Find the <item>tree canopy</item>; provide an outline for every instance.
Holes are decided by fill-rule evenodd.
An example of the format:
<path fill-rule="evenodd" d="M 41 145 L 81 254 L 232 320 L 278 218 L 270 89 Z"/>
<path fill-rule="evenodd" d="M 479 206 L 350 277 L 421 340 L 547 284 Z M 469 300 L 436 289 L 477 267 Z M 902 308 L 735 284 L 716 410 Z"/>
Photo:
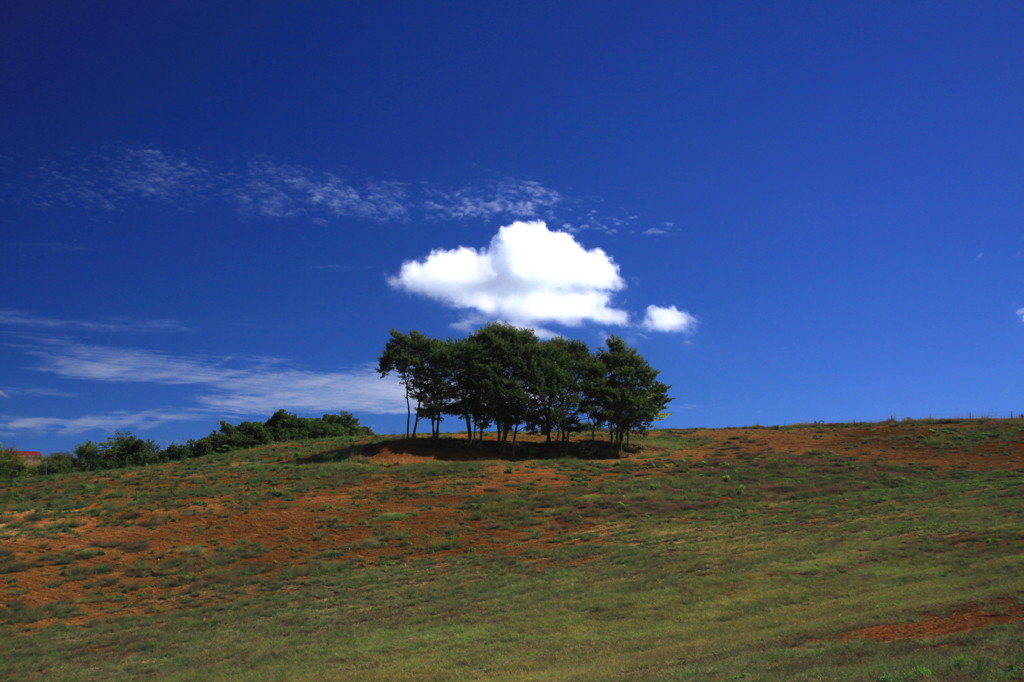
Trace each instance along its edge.
<path fill-rule="evenodd" d="M 549 442 L 555 437 L 566 440 L 588 421 L 593 428 L 607 425 L 617 448 L 624 446 L 630 433 L 647 430 L 671 400 L 668 386 L 657 380 L 658 373 L 640 354 L 617 336 L 610 336 L 596 354 L 582 341 L 557 338 L 541 341 L 532 330 L 492 322 L 464 339 L 432 339 L 415 330 L 407 334 L 393 330 L 377 365 L 381 378 L 395 372 L 405 389 L 407 405 L 407 438 L 410 434 L 409 420 L 415 414 L 410 433 L 415 438 L 420 420 L 428 420 L 434 437 L 445 414 L 463 419 L 469 440 L 480 438 L 483 431 L 493 425 L 501 442 L 514 441 L 521 428 L 543 434 Z"/>
<path fill-rule="evenodd" d="M 235 425 L 221 420 L 219 429 L 202 438 L 181 443 L 173 443 L 162 449 L 155 441 L 139 438 L 129 431 L 117 431 L 107 440 L 97 443 L 89 441 L 76 445 L 73 453 L 58 453 L 44 458 L 38 465 L 28 468 L 14 450 L 0 447 L 0 479 L 12 478 L 29 473 L 40 475 L 62 473 L 75 470 L 99 470 L 153 464 L 161 462 L 186 459 L 271 443 L 335 437 L 360 437 L 374 434 L 370 428 L 362 425 L 354 415 L 345 411 L 320 417 L 300 417 L 281 408 L 264 422 L 245 421 Z"/>

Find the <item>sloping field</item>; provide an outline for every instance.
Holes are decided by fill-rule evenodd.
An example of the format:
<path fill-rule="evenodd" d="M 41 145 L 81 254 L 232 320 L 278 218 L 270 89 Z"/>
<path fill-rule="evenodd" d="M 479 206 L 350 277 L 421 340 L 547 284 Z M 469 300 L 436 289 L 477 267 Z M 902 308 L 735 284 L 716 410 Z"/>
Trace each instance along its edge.
<path fill-rule="evenodd" d="M 353 457 L 350 442 L 328 441 L 276 446 L 145 468 L 0 483 L 0 636 L 0 679 L 635 679 L 1024 680 L 1024 420 L 939 420 L 929 421 L 654 432 L 634 451 L 613 459 L 601 444 L 580 438 L 565 449 L 529 441 L 514 454 L 452 438 L 368 443 Z"/>

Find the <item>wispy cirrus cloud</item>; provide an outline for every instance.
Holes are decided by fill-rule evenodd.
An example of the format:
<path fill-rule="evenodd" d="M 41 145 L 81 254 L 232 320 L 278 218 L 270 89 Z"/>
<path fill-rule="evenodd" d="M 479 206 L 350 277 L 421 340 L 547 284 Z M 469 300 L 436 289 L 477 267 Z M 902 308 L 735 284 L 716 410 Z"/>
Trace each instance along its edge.
<path fill-rule="evenodd" d="M 87 320 L 58 318 L 36 315 L 20 310 L 0 310 L 0 327 L 16 327 L 40 330 L 54 330 L 61 329 L 94 332 L 157 332 L 184 331 L 188 328 L 173 320 L 138 320 L 123 318 L 111 318 L 100 320 Z"/>
<path fill-rule="evenodd" d="M 430 216 L 442 219 L 472 219 L 491 220 L 495 218 L 535 218 L 550 217 L 554 209 L 565 202 L 562 193 L 544 186 L 539 182 L 514 178 L 505 178 L 496 182 L 464 187 L 445 191 L 438 188 L 428 188 L 425 207 Z"/>
<path fill-rule="evenodd" d="M 205 198 L 216 185 L 217 178 L 202 162 L 154 148 L 135 148 L 115 147 L 84 155 L 74 155 L 59 161 L 45 161 L 39 165 L 36 174 L 40 184 L 32 194 L 35 203 L 44 207 L 56 204 L 91 207 L 106 210 L 118 210 L 138 201 L 179 205 Z"/>
<path fill-rule="evenodd" d="M 384 223 L 405 223 L 410 221 L 497 222 L 544 219 L 569 232 L 635 230 L 639 218 L 622 210 L 612 210 L 599 199 L 578 197 L 529 178 L 501 177 L 445 187 L 423 180 L 383 180 L 264 158 L 240 164 L 216 164 L 200 158 L 151 147 L 108 147 L 92 153 L 77 152 L 37 163 L 32 182 L 10 180 L 10 193 L 42 209 L 63 206 L 105 211 L 118 211 L 150 204 L 183 209 L 226 203 L 243 217 L 276 220 L 307 220 L 321 224 L 344 218 Z"/>
<path fill-rule="evenodd" d="M 197 401 L 211 413 L 246 414 L 268 414 L 283 407 L 290 410 L 336 412 L 340 409 L 377 414 L 401 414 L 405 412 L 404 392 L 396 379 L 379 377 L 375 367 L 366 366 L 343 371 L 323 372 L 294 369 L 255 370 L 239 374 L 214 387 L 212 391 L 198 397 Z"/>
<path fill-rule="evenodd" d="M 161 150 L 152 148 L 136 149 L 121 149 L 111 165 L 111 179 L 113 187 L 120 195 L 168 202 L 173 201 L 184 195 L 202 192 L 211 186 L 210 172 L 193 160 L 171 155 Z"/>
<path fill-rule="evenodd" d="M 39 361 L 36 369 L 66 378 L 91 381 L 146 383 L 168 385 L 213 384 L 233 378 L 236 374 L 243 373 L 243 369 L 230 369 L 227 365 L 232 358 L 186 357 L 151 350 L 87 344 L 65 341 L 51 340 L 25 352 Z M 258 366 L 266 366 L 271 361 L 263 360 Z"/>
<path fill-rule="evenodd" d="M 663 222 L 662 224 L 650 227 L 642 231 L 642 234 L 647 235 L 665 235 L 673 233 L 674 224 L 671 222 Z"/>
<path fill-rule="evenodd" d="M 355 217 L 379 222 L 404 221 L 408 219 L 410 210 L 410 196 L 406 185 L 396 182 L 367 181 L 357 182 L 346 180 L 330 172 L 318 172 L 301 166 L 276 164 L 269 161 L 252 162 L 245 173 L 225 190 L 242 213 L 272 218 L 308 217 L 315 220 L 333 217 Z"/>
<path fill-rule="evenodd" d="M 78 395 L 72 392 L 40 387 L 4 386 L 0 388 L 0 398 L 14 398 L 20 396 L 33 396 L 74 398 Z"/>
<path fill-rule="evenodd" d="M 187 421 L 207 416 L 205 412 L 190 410 L 177 411 L 170 409 L 157 409 L 137 412 L 123 411 L 115 411 L 105 414 L 86 415 L 72 418 L 44 417 L 22 417 L 0 416 L 0 432 L 13 433 L 18 432 L 53 433 L 64 436 L 74 436 L 94 431 L 109 432 L 119 430 L 146 429 L 177 421 Z"/>
<path fill-rule="evenodd" d="M 0 431 L 39 431 L 74 434 L 95 430 L 153 427 L 167 422 L 226 416 L 248 417 L 269 414 L 278 409 L 300 412 L 335 412 L 342 410 L 380 414 L 400 414 L 405 412 L 404 391 L 394 377 L 380 378 L 374 366 L 365 366 L 333 371 L 317 371 L 290 367 L 285 361 L 275 358 L 190 355 L 179 355 L 146 349 L 117 347 L 50 340 L 25 351 L 38 361 L 34 369 L 66 379 L 88 382 L 148 384 L 167 386 L 194 386 L 196 391 L 187 406 L 135 412 L 121 411 L 70 418 L 46 417 L 0 417 Z"/>

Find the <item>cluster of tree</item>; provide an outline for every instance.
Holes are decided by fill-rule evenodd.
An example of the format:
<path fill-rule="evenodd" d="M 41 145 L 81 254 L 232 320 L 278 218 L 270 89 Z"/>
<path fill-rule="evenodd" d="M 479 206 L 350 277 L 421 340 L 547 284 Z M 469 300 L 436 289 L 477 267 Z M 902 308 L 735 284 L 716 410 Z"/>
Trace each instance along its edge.
<path fill-rule="evenodd" d="M 12 450 L 0 450 L 0 478 L 13 478 L 31 473 L 44 475 L 79 470 L 98 470 L 152 464 L 160 462 L 185 459 L 272 443 L 334 437 L 352 437 L 372 435 L 371 428 L 360 425 L 356 417 L 346 411 L 317 418 L 299 417 L 284 410 L 278 410 L 265 422 L 245 422 L 235 425 L 221 421 L 219 429 L 202 438 L 161 448 L 155 441 L 140 438 L 129 431 L 116 431 L 113 436 L 102 442 L 87 441 L 76 446 L 73 453 L 57 453 L 44 458 L 40 464 L 29 468 Z"/>
<path fill-rule="evenodd" d="M 614 445 L 621 450 L 632 432 L 646 431 L 668 405 L 668 386 L 656 380 L 658 374 L 638 352 L 614 335 L 594 354 L 582 341 L 557 338 L 541 341 L 532 330 L 494 322 L 463 339 L 433 339 L 413 330 L 409 335 L 393 330 L 377 365 L 381 378 L 394 372 L 404 387 L 407 407 L 406 437 L 415 437 L 420 420 L 429 420 L 432 435 L 436 437 L 445 414 L 462 419 L 471 442 L 493 425 L 500 441 L 514 444 L 520 429 L 541 433 L 549 443 L 554 435 L 564 441 L 588 424 L 593 430 L 607 425 Z"/>

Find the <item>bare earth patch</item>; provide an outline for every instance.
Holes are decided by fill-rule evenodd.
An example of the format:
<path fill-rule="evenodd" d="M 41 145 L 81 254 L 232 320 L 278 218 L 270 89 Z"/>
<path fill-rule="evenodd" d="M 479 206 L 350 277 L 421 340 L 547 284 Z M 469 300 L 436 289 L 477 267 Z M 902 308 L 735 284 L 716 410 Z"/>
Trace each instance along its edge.
<path fill-rule="evenodd" d="M 977 605 L 969 604 L 961 607 L 948 614 L 927 616 L 922 620 L 910 623 L 878 625 L 841 634 L 838 639 L 868 639 L 886 642 L 901 640 L 922 640 L 950 634 L 970 632 L 996 624 L 1016 623 L 1024 621 L 1024 605 L 1013 604 L 995 611 L 980 609 Z"/>
<path fill-rule="evenodd" d="M 58 622 L 76 625 L 97 619 L 170 610 L 192 597 L 238 599 L 250 589 L 242 578 L 234 592 L 219 588 L 237 574 L 276 574 L 285 569 L 330 560 L 369 564 L 395 558 L 438 561 L 472 551 L 498 552 L 530 562 L 529 551 L 577 541 L 565 539 L 565 531 L 599 540 L 609 531 L 592 520 L 563 521 L 553 517 L 509 525 L 500 518 L 473 517 L 467 503 L 498 495 L 515 495 L 519 488 L 556 493 L 570 486 L 570 476 L 555 467 L 521 459 L 540 451 L 537 437 L 524 437 L 520 451 L 500 453 L 493 442 L 480 449 L 457 439 L 397 441 L 371 446 L 365 453 L 369 462 L 384 465 L 349 487 L 287 495 L 287 484 L 262 484 L 267 491 L 279 486 L 282 496 L 243 506 L 232 498 L 197 498 L 183 490 L 184 505 L 163 510 L 146 504 L 119 515 L 90 515 L 83 509 L 8 514 L 5 519 L 19 528 L 0 529 L 5 548 L 28 567 L 5 575 L 0 587 L 0 604 L 17 603 L 33 609 L 70 601 L 78 615 L 33 621 L 25 631 Z M 983 420 L 962 421 L 803 426 L 774 428 L 692 429 L 656 434 L 660 439 L 679 437 L 682 447 L 646 447 L 621 459 L 638 462 L 654 457 L 698 461 L 713 456 L 780 453 L 806 455 L 819 450 L 871 461 L 949 468 L 1024 470 L 1024 439 L 1006 437 L 994 424 L 990 435 Z M 947 615 L 931 616 L 914 623 L 876 626 L 841 635 L 842 639 L 918 639 L 1024 620 L 1024 605 L 987 612 L 969 604 Z M 407 479 L 401 475 L 407 464 L 480 460 L 478 475 L 464 475 L 455 483 L 444 476 Z M 126 472 L 117 479 L 96 476 L 97 486 L 145 486 L 148 479 L 142 472 Z M 605 458 L 601 447 L 581 441 L 570 444 L 572 455 Z M 245 482 L 245 453 L 237 454 L 222 474 Z M 271 463 L 291 462 L 293 449 L 279 444 L 267 449 Z M 69 533 L 31 533 L 61 523 L 75 524 Z M 636 471 L 637 477 L 658 474 Z"/>

